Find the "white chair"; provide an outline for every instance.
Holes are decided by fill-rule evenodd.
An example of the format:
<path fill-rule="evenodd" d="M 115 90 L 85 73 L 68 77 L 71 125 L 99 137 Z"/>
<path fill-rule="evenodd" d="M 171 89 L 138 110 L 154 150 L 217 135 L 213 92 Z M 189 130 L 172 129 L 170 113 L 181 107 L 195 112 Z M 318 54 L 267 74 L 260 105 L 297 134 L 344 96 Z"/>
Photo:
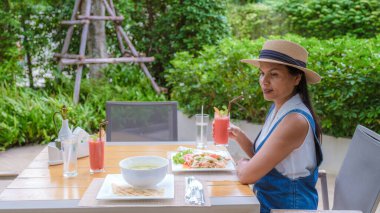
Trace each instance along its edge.
<path fill-rule="evenodd" d="M 332 212 L 353 212 L 374 213 L 379 203 L 380 197 L 380 135 L 363 126 L 358 125 L 356 129 L 346 155 L 335 182 L 334 201 Z M 326 175 L 323 171 L 320 175 L 321 178 L 323 206 L 326 212 L 330 212 L 328 202 Z M 297 210 L 272 210 L 273 213 L 282 213 L 286 212 L 293 213 L 303 211 Z M 306 211 L 309 212 L 325 212 L 323 211 Z"/>
<path fill-rule="evenodd" d="M 333 210 L 360 210 L 366 213 L 370 213 L 375 212 L 380 198 L 380 135 L 363 126 L 358 125 L 355 132 L 341 168 L 337 176 L 335 183 L 334 199 Z"/>
<path fill-rule="evenodd" d="M 106 129 L 107 137 L 107 142 L 120 142 L 143 141 L 178 141 L 177 118 L 177 102 L 169 101 L 164 102 L 106 102 L 106 116 L 109 123 Z"/>

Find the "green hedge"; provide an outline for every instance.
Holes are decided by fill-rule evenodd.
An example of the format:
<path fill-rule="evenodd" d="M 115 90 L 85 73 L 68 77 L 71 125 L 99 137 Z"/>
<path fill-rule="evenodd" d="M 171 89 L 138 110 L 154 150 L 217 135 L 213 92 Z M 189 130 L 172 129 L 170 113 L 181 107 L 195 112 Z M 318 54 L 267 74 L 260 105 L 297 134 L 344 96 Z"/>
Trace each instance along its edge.
<path fill-rule="evenodd" d="M 242 5 L 230 4 L 227 11 L 228 11 L 227 18 L 232 30 L 233 35 L 238 38 L 256 39 L 260 37 L 266 37 L 272 35 L 282 35 L 286 34 L 289 30 L 284 23 L 286 16 L 282 13 L 275 10 L 275 7 L 264 4 L 255 4 L 254 3 Z"/>
<path fill-rule="evenodd" d="M 357 124 L 362 124 L 378 132 L 380 131 L 380 69 L 380 36 L 370 39 L 356 39 L 348 37 L 332 40 L 320 40 L 313 38 L 308 39 L 293 35 L 285 35 L 282 39 L 298 42 L 310 52 L 308 67 L 318 72 L 323 78 L 321 83 L 309 87 L 313 97 L 314 106 L 321 119 L 324 133 L 335 136 L 351 136 Z M 171 98 L 178 101 L 185 113 L 192 115 L 199 112 L 203 103 L 206 113 L 213 114 L 213 106 L 227 105 L 230 99 L 244 93 L 245 99 L 232 108 L 232 117 L 236 119 L 245 119 L 257 123 L 262 123 L 267 109 L 270 103 L 264 101 L 261 92 L 258 82 L 258 73 L 254 67 L 238 62 L 245 58 L 256 58 L 265 40 L 262 38 L 255 41 L 228 39 L 222 40 L 218 46 L 207 46 L 200 52 L 198 57 L 194 57 L 187 52 L 178 53 L 172 63 L 174 68 L 166 71 L 166 78 L 172 89 Z M 275 40 L 281 37 L 270 37 Z"/>
<path fill-rule="evenodd" d="M 231 27 L 234 36 L 238 38 L 246 38 L 255 39 L 261 37 L 266 37 L 272 35 L 283 35 L 287 33 L 293 33 L 307 37 L 316 37 L 324 39 L 329 38 L 335 38 L 347 35 L 362 38 L 368 38 L 375 37 L 380 31 L 380 1 L 376 0 L 310 0 L 306 1 L 302 0 L 283 0 L 278 1 L 259 3 L 250 3 L 242 5 L 230 4 L 227 11 L 228 21 Z"/>
<path fill-rule="evenodd" d="M 300 35 L 310 37 L 314 36 L 320 38 L 330 38 L 339 37 L 345 35 L 349 35 L 364 38 L 368 38 L 376 36 L 376 34 L 380 33 L 380 1 L 376 0 L 310 0 L 305 2 L 304 0 L 288 0 L 283 2 L 281 6 L 277 8 L 278 12 L 285 13 L 291 31 Z"/>
<path fill-rule="evenodd" d="M 62 77 L 53 81 L 48 81 L 46 87 L 39 90 L 34 90 L 29 88 L 5 87 L 0 85 L 0 91 L 2 95 L 0 98 L 0 150 L 4 150 L 12 146 L 36 143 L 46 143 L 55 139 L 59 129 L 54 128 L 53 119 L 54 112 L 59 111 L 60 107 L 65 104 L 69 107 L 69 118 L 70 126 L 75 127 L 79 126 L 91 133 L 96 131 L 99 122 L 105 119 L 105 105 L 106 101 L 162 101 L 167 99 L 162 95 L 157 95 L 144 75 L 137 65 L 135 68 L 128 65 L 117 65 L 108 67 L 105 71 L 107 80 L 96 81 L 83 79 L 81 85 L 80 102 L 77 106 L 72 103 L 72 95 L 74 80 Z M 60 127 L 60 118 L 57 116 L 58 128 Z"/>

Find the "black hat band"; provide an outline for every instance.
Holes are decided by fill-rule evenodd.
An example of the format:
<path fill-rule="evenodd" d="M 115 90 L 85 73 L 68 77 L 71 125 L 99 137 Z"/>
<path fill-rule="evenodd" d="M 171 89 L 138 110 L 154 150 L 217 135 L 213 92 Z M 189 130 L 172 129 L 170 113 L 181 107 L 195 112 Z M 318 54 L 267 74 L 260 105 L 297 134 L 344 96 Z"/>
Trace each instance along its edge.
<path fill-rule="evenodd" d="M 261 59 L 271 59 L 294 65 L 306 68 L 306 63 L 302 61 L 295 59 L 287 55 L 276 51 L 270 50 L 261 50 L 259 57 Z"/>

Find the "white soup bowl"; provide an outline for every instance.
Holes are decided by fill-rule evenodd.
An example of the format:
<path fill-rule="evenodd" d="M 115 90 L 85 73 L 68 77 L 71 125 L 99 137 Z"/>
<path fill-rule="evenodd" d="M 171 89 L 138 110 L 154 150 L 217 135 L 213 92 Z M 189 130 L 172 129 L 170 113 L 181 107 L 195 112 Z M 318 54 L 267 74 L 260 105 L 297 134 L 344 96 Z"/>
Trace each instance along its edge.
<path fill-rule="evenodd" d="M 119 165 L 121 169 L 121 173 L 123 177 L 126 182 L 134 187 L 139 187 L 143 188 L 145 187 L 154 186 L 163 180 L 166 176 L 169 162 L 168 159 L 157 156 L 137 156 L 135 157 L 131 157 L 124 159 L 119 162 Z"/>

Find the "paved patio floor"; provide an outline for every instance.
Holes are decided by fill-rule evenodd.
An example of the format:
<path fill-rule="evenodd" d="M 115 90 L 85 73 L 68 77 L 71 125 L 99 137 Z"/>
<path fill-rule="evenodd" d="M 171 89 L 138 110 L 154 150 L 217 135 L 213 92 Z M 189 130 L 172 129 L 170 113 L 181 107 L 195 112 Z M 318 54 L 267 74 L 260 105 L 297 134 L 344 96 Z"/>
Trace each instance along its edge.
<path fill-rule="evenodd" d="M 30 145 L 28 146 L 20 147 L 16 147 L 11 149 L 4 152 L 0 152 L 0 172 L 5 171 L 20 173 L 35 157 L 46 145 Z M 330 208 L 333 204 L 334 188 L 335 178 L 336 176 L 332 174 L 328 174 L 328 189 Z M 4 178 L 0 177 L 0 192 L 9 184 L 10 184 L 13 178 Z M 320 198 L 319 206 L 318 204 L 318 209 L 322 209 L 322 203 Z M 320 184 L 318 181 L 317 188 L 320 195 Z M 380 207 L 378 207 L 376 213 L 380 213 Z"/>

